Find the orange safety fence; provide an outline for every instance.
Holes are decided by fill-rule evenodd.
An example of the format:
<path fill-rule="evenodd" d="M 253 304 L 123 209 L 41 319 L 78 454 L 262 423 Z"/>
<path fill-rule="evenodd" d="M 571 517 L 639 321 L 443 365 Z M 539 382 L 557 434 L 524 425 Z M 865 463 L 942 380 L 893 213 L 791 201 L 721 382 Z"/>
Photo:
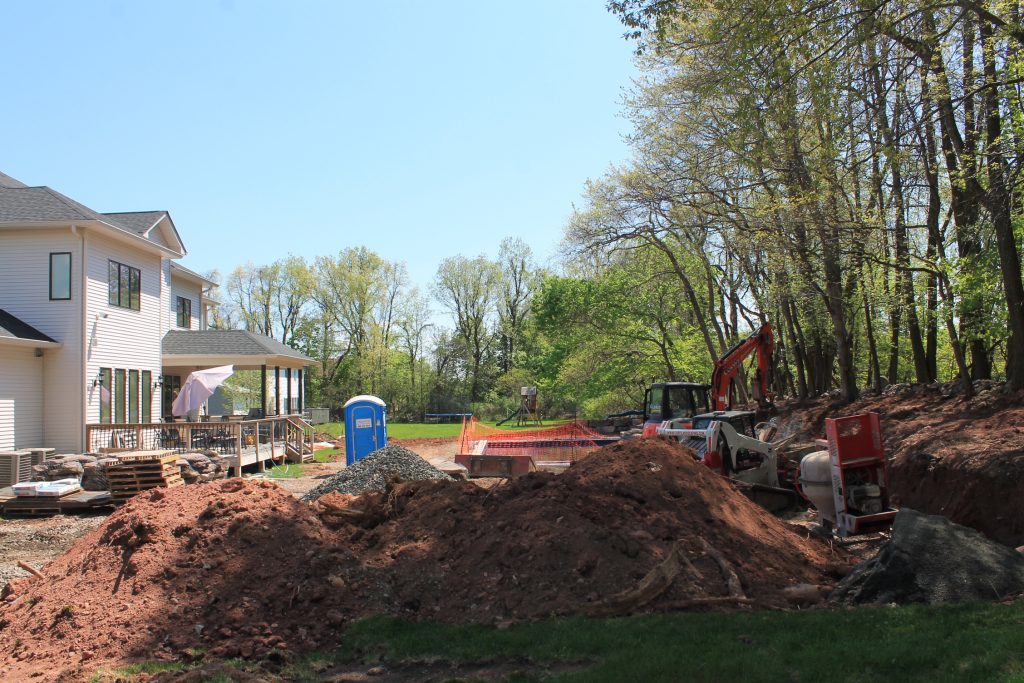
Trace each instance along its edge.
<path fill-rule="evenodd" d="M 485 425 L 474 418 L 464 419 L 459 441 L 459 455 L 528 455 L 538 462 L 571 462 L 609 442 L 615 440 L 590 429 L 581 423 L 574 421 L 548 427 L 521 429 L 502 429 Z"/>

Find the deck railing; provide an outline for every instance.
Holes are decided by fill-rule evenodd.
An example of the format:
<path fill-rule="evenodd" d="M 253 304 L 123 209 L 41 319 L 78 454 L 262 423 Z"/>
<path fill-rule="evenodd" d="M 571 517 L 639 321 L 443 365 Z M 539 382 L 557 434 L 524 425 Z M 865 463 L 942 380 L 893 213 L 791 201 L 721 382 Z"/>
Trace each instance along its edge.
<path fill-rule="evenodd" d="M 86 428 L 86 443 L 89 453 L 109 453 L 140 450 L 166 450 L 180 453 L 212 451 L 220 455 L 235 459 L 235 467 L 248 463 L 242 460 L 250 460 L 261 463 L 267 460 L 287 459 L 293 462 L 300 462 L 312 458 L 313 428 L 300 415 L 287 415 L 268 418 L 224 421 L 123 424 L 89 424 Z"/>

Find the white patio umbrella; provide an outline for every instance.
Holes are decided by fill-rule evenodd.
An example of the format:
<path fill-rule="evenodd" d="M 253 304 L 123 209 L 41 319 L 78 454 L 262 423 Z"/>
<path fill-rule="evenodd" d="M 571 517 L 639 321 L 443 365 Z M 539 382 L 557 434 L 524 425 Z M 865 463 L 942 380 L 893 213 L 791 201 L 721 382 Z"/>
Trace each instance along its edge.
<path fill-rule="evenodd" d="M 191 411 L 196 410 L 212 395 L 217 387 L 233 374 L 234 370 L 233 365 L 228 365 L 194 371 L 190 373 L 172 404 L 172 414 L 176 416 L 186 415 Z"/>

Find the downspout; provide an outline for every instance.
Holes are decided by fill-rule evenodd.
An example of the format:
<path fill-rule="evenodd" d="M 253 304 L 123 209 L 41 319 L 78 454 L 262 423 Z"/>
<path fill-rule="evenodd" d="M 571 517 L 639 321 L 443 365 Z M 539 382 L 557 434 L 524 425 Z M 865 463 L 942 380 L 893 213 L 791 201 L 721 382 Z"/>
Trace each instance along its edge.
<path fill-rule="evenodd" d="M 89 388 L 88 384 L 87 349 L 90 336 L 87 321 L 87 280 L 86 275 L 87 265 L 85 231 L 79 232 L 76 224 L 71 224 L 71 233 L 81 238 L 81 285 L 80 289 L 81 309 L 81 328 L 82 332 L 81 345 L 81 384 L 83 391 L 80 407 L 81 422 L 80 427 L 80 442 L 83 453 L 88 450 L 86 441 L 87 408 Z"/>

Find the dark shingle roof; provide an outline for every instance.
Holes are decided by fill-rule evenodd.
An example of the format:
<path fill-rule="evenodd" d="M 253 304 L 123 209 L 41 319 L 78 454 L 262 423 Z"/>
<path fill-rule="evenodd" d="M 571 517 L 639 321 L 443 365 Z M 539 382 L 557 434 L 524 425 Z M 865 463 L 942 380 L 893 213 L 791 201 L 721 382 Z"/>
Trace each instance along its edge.
<path fill-rule="evenodd" d="M 168 213 L 164 211 L 150 211 L 146 212 L 119 212 L 105 213 L 102 215 L 121 226 L 143 235 L 156 223 L 164 216 Z"/>
<path fill-rule="evenodd" d="M 56 343 L 58 342 L 23 321 L 1 309 L 0 310 L 0 338 L 9 338 Z"/>
<path fill-rule="evenodd" d="M 205 330 L 201 331 L 171 330 L 165 334 L 162 343 L 162 354 L 167 355 L 212 356 L 222 355 L 229 356 L 284 356 L 313 363 L 313 361 L 294 349 L 278 341 L 263 335 L 243 330 Z"/>
<path fill-rule="evenodd" d="M 0 187 L 0 222 L 34 221 L 103 220 L 102 216 L 96 212 L 48 187 L 22 187 L 18 188 Z"/>
<path fill-rule="evenodd" d="M 97 220 L 142 236 L 162 217 L 168 214 L 164 211 L 108 213 L 102 214 L 46 186 L 30 187 L 0 172 L 0 223 L 41 222 L 57 222 L 91 220 Z M 175 237 L 180 241 L 175 228 Z"/>
<path fill-rule="evenodd" d="M 23 188 L 28 187 L 20 181 L 1 172 L 0 173 L 0 187 L 15 188 Z"/>

